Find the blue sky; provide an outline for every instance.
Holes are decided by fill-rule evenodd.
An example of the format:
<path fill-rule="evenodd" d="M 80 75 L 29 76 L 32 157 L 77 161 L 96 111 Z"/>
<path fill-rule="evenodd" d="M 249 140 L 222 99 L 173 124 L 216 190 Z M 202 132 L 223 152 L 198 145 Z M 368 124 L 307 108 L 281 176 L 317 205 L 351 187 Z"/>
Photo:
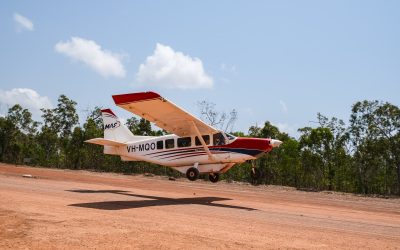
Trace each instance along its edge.
<path fill-rule="evenodd" d="M 218 110 L 238 109 L 238 119 L 234 129 L 246 132 L 251 125 L 260 124 L 268 120 L 293 136 L 297 136 L 297 127 L 312 126 L 318 112 L 348 120 L 352 104 L 359 100 L 376 99 L 400 105 L 400 1 L 166 1 L 57 1 L 11 1 L 0 3 L 0 109 L 2 113 L 15 102 L 20 102 L 33 110 L 56 105 L 58 95 L 63 94 L 78 102 L 78 110 L 83 117 L 84 110 L 96 106 L 111 107 L 118 114 L 126 118 L 130 115 L 113 104 L 111 94 L 117 94 L 153 90 L 194 114 L 200 113 L 196 104 L 200 100 L 207 100 L 216 104 Z"/>

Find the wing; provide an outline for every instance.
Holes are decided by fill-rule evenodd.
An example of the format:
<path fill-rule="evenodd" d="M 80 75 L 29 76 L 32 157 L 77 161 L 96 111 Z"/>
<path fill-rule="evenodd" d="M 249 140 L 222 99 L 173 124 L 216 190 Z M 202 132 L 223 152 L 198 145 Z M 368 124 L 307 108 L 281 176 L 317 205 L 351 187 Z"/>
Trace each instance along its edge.
<path fill-rule="evenodd" d="M 118 95 L 113 95 L 113 98 L 116 105 L 149 121 L 155 123 L 155 125 L 171 133 L 173 133 L 179 136 L 187 136 L 198 135 L 196 127 L 201 134 L 210 134 L 218 131 L 218 130 L 206 124 L 202 121 L 159 95 L 159 94 L 152 92 L 143 92 L 139 93 L 135 93 Z"/>

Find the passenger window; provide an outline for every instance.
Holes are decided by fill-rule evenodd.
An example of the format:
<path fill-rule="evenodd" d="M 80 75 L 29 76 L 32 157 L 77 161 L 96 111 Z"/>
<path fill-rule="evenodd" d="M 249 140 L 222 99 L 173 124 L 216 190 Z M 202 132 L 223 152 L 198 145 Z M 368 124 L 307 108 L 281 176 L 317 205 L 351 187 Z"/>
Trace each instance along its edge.
<path fill-rule="evenodd" d="M 173 139 L 169 139 L 165 140 L 165 148 L 167 149 L 174 148 L 175 146 L 175 140 Z"/>
<path fill-rule="evenodd" d="M 178 147 L 190 147 L 191 145 L 191 137 L 182 137 L 184 138 L 179 138 L 177 139 L 177 143 Z"/>
<path fill-rule="evenodd" d="M 216 133 L 218 134 L 214 134 L 213 137 L 213 145 L 225 145 L 225 138 L 222 133 Z"/>
<path fill-rule="evenodd" d="M 164 142 L 162 141 L 157 141 L 157 149 L 163 149 L 164 147 Z"/>
<path fill-rule="evenodd" d="M 210 136 L 208 135 L 203 135 L 202 137 L 206 144 L 207 145 L 211 144 L 210 143 Z M 198 146 L 202 145 L 198 137 L 196 135 L 195 139 L 195 143 L 197 147 Z"/>

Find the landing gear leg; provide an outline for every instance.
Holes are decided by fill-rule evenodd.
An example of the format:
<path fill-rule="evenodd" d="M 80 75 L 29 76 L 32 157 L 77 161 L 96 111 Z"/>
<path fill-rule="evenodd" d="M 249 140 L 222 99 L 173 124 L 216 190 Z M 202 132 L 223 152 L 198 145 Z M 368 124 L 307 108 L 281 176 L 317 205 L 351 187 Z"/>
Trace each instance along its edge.
<path fill-rule="evenodd" d="M 210 173 L 209 176 L 209 180 L 214 183 L 218 182 L 219 181 L 219 177 L 220 177 L 219 173 Z"/>

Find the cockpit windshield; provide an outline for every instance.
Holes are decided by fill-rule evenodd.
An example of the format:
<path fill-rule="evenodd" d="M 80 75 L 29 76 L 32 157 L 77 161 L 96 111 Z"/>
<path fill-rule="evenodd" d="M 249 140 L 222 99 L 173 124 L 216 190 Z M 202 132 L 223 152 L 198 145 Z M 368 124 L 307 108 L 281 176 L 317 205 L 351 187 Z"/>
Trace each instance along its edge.
<path fill-rule="evenodd" d="M 226 137 L 230 140 L 228 141 L 233 141 L 236 137 L 228 133 L 225 133 Z"/>

